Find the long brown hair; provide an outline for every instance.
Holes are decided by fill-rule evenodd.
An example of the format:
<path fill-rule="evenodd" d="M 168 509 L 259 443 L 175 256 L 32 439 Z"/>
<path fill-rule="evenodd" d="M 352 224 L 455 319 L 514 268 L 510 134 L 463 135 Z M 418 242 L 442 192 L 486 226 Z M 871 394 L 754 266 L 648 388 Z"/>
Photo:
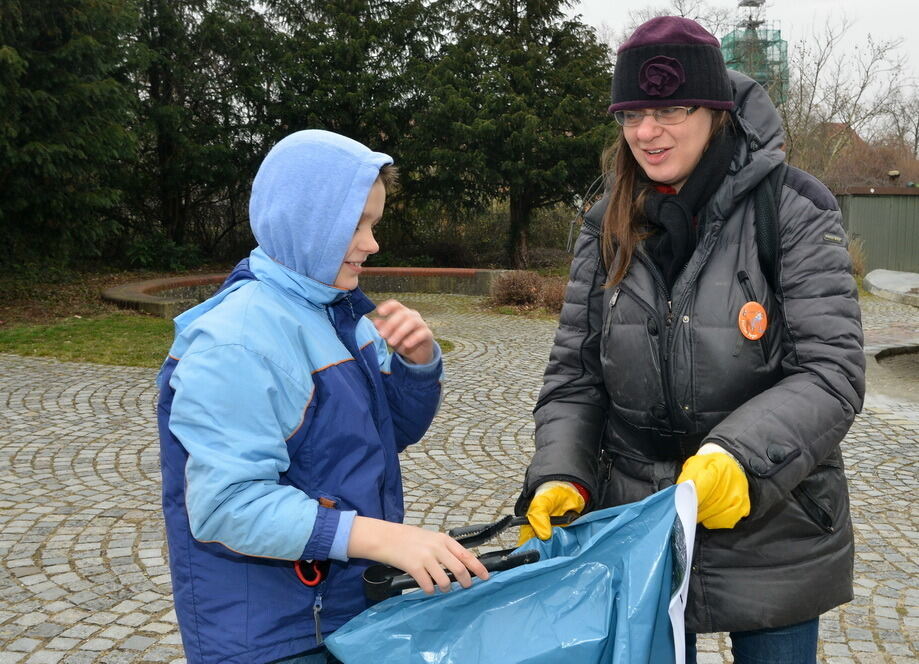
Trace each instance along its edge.
<path fill-rule="evenodd" d="M 603 173 L 608 173 L 612 181 L 609 185 L 611 190 L 610 202 L 604 215 L 601 248 L 604 261 L 610 274 L 605 287 L 614 286 L 622 280 L 627 272 L 637 246 L 645 236 L 640 229 L 648 188 L 636 193 L 639 181 L 644 174 L 629 147 L 621 130 L 616 141 L 605 149 L 602 158 Z M 710 109 L 712 116 L 712 126 L 709 141 L 732 122 L 729 111 Z"/>

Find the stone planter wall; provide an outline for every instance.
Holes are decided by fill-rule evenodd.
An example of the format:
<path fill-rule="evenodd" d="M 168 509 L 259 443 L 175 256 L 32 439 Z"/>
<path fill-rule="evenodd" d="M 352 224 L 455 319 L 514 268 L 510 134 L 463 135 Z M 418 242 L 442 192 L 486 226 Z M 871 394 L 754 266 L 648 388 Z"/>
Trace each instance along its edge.
<path fill-rule="evenodd" d="M 360 278 L 361 288 L 368 292 L 394 292 L 450 293 L 469 295 L 489 295 L 493 280 L 505 270 L 488 270 L 449 268 L 366 268 Z M 171 318 L 209 297 L 226 277 L 225 273 L 148 280 L 134 282 L 106 289 L 102 294 L 103 298 L 124 307 L 143 311 L 160 317 Z"/>

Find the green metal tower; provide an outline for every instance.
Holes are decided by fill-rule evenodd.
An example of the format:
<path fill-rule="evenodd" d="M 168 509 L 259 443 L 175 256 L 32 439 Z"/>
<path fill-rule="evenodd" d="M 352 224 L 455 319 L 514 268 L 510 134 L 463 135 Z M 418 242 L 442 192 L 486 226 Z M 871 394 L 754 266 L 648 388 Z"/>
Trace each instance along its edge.
<path fill-rule="evenodd" d="M 746 15 L 741 18 L 736 29 L 724 36 L 721 41 L 721 49 L 728 67 L 743 72 L 761 84 L 768 92 L 775 103 L 780 104 L 784 101 L 789 77 L 787 42 L 782 39 L 781 32 L 762 18 L 762 10 L 766 0 L 739 0 L 738 7 L 740 11 L 747 10 Z"/>

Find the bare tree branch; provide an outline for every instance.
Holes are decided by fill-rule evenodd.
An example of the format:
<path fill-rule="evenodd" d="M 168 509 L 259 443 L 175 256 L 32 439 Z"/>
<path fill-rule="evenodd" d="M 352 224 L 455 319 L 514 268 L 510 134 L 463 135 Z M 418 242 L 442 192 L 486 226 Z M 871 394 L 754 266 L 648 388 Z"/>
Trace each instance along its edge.
<path fill-rule="evenodd" d="M 869 142 L 879 137 L 889 124 L 890 107 L 897 98 L 904 74 L 905 59 L 899 50 L 902 42 L 895 40 L 875 40 L 870 36 L 853 48 L 843 51 L 843 41 L 853 24 L 843 17 L 812 29 L 811 34 L 796 44 L 789 59 L 790 79 L 784 101 L 780 107 L 786 132 L 786 144 L 789 161 L 833 185 L 845 186 L 867 176 L 859 173 L 858 163 L 839 163 L 853 160 L 858 153 L 863 160 Z"/>

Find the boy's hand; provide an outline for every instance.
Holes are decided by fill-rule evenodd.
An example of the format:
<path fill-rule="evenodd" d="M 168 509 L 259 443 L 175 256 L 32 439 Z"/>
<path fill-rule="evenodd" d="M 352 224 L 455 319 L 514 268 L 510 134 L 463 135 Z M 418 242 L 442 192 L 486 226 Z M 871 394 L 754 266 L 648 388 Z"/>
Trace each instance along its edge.
<path fill-rule="evenodd" d="M 433 593 L 435 584 L 442 592 L 448 592 L 451 585 L 444 568 L 451 572 L 462 587 L 467 588 L 472 585 L 470 572 L 483 580 L 489 579 L 489 573 L 478 559 L 455 540 L 446 534 L 372 518 L 356 516 L 353 524 L 348 545 L 348 556 L 368 559 L 387 564 L 401 569 L 413 577 L 424 592 L 429 594 Z"/>
<path fill-rule="evenodd" d="M 427 364 L 433 360 L 434 354 L 434 339 L 433 334 L 418 312 L 408 308 L 394 299 L 390 299 L 379 304 L 376 311 L 380 317 L 372 321 L 383 339 L 402 357 L 413 364 Z"/>

